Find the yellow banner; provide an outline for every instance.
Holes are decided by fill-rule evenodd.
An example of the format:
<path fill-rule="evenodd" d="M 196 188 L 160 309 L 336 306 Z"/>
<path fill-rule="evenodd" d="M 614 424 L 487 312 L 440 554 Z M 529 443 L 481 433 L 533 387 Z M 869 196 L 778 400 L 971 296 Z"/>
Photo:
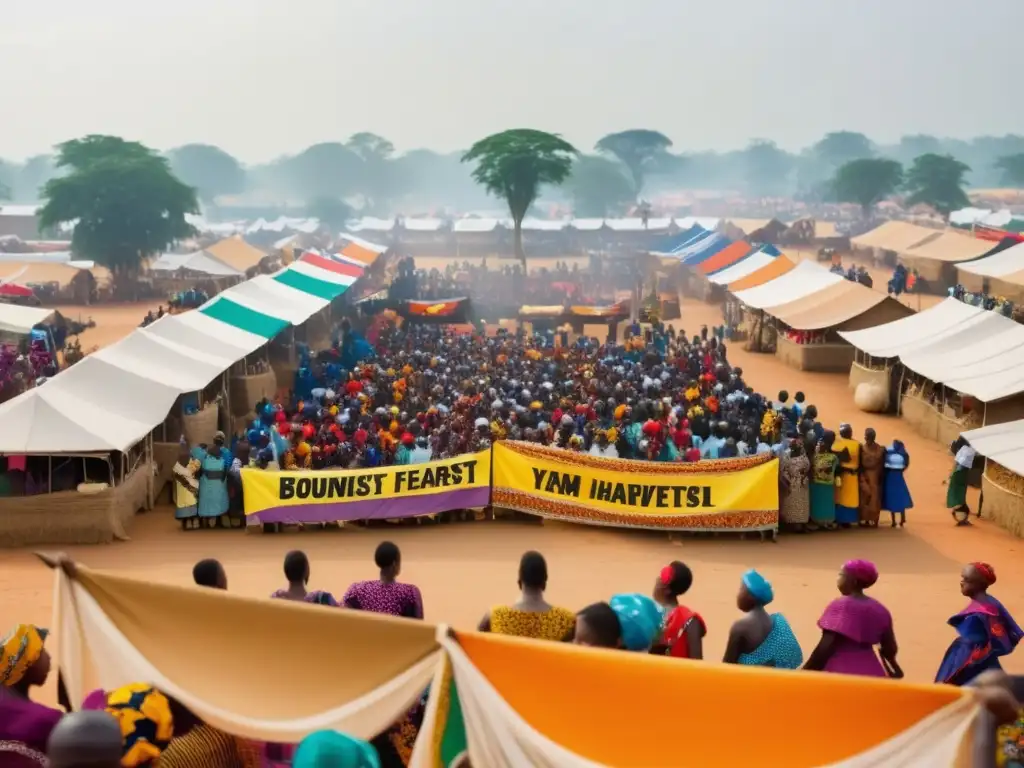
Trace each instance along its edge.
<path fill-rule="evenodd" d="M 778 522 L 778 460 L 770 455 L 693 463 L 669 463 L 606 459 L 527 443 L 507 441 L 494 444 L 492 504 L 555 519 L 610 526 L 699 531 L 704 530 L 732 531 L 777 529 Z"/>
<path fill-rule="evenodd" d="M 242 477 L 245 513 L 259 523 L 304 523 L 409 517 L 460 509 L 485 506 L 489 503 L 491 455 L 490 450 L 438 461 L 367 469 L 310 471 L 269 471 L 243 468 Z"/>

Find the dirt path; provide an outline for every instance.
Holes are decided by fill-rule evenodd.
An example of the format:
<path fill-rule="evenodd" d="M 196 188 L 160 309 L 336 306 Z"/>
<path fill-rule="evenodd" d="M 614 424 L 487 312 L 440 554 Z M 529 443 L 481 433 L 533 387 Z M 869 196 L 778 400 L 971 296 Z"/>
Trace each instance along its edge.
<path fill-rule="evenodd" d="M 73 549 L 73 556 L 88 565 L 166 582 L 189 583 L 192 563 L 203 557 L 219 557 L 226 565 L 232 591 L 261 596 L 284 584 L 280 564 L 288 549 L 304 548 L 313 563 L 312 586 L 340 594 L 351 580 L 373 577 L 372 551 L 381 539 L 392 539 L 403 549 L 403 578 L 421 586 L 428 619 L 470 629 L 493 604 L 516 599 L 516 566 L 523 551 L 536 548 L 547 556 L 550 572 L 549 600 L 574 609 L 623 591 L 649 591 L 659 568 L 672 559 L 683 559 L 693 567 L 696 582 L 686 602 L 704 615 L 709 627 L 705 656 L 720 659 L 731 623 L 738 615 L 734 603 L 739 577 L 746 568 L 757 567 L 773 582 L 777 597 L 773 608 L 787 614 L 807 654 L 817 641 L 816 620 L 827 601 L 835 596 L 835 574 L 844 560 L 858 556 L 876 561 L 882 576 L 870 593 L 887 604 L 895 618 L 901 662 L 911 680 L 930 681 L 953 632 L 944 621 L 964 605 L 958 586 L 961 563 L 980 559 L 994 564 L 1000 579 L 994 591 L 1020 620 L 1024 617 L 1024 561 L 1020 556 L 1022 542 L 985 521 L 966 529 L 954 527 L 944 507 L 944 484 L 951 461 L 944 448 L 909 433 L 896 418 L 859 413 L 841 375 L 796 373 L 769 356 L 745 353 L 736 345 L 729 347 L 730 360 L 743 367 L 746 380 L 764 394 L 803 389 L 830 428 L 849 420 L 858 435 L 872 425 L 882 441 L 904 439 L 913 460 L 907 476 L 916 505 L 908 514 L 907 529 L 852 530 L 781 538 L 777 545 L 729 537 L 687 538 L 673 544 L 663 535 L 567 525 L 499 522 L 295 533 L 273 536 L 225 531 L 179 532 L 167 507 L 137 518 L 131 543 Z M 5 552 L 0 560 L 0 591 L 4 621 L 50 622 L 52 587 L 51 575 L 27 552 Z M 718 308 L 688 301 L 681 326 L 692 334 L 704 323 L 720 322 Z M 1018 654 L 1006 664 L 1011 671 L 1024 672 L 1024 654 Z"/>

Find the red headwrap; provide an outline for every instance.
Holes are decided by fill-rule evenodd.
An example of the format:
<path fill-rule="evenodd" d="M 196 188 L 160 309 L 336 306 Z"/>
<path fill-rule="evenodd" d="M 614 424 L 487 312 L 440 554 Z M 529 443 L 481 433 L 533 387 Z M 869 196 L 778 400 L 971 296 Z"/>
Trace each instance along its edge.
<path fill-rule="evenodd" d="M 861 559 L 856 559 L 845 562 L 843 569 L 860 584 L 861 588 L 867 588 L 873 585 L 877 580 L 879 575 L 876 567 L 872 562 Z"/>
<path fill-rule="evenodd" d="M 989 586 L 993 585 L 996 581 L 996 575 L 993 567 L 987 563 L 978 561 L 971 563 L 971 566 L 979 573 Z"/>
<path fill-rule="evenodd" d="M 415 439 L 411 432 L 405 431 L 401 436 L 401 441 L 402 445 L 407 446 L 411 446 L 415 443 Z"/>
<path fill-rule="evenodd" d="M 671 565 L 667 565 L 660 571 L 660 581 L 664 586 L 668 586 L 672 581 L 675 575 L 674 569 Z"/>

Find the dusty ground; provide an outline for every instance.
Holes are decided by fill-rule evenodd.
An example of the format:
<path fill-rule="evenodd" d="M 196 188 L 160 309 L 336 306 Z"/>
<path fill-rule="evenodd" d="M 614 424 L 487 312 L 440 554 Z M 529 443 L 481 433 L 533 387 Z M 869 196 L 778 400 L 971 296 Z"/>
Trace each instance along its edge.
<path fill-rule="evenodd" d="M 81 334 L 80 341 L 83 350 L 87 351 L 95 347 L 102 348 L 118 341 L 138 327 L 149 310 L 156 312 L 159 305 L 164 302 L 155 300 L 147 302 L 110 304 L 87 306 L 77 306 L 57 305 L 53 307 L 70 320 L 86 322 L 91 318 L 96 323 L 96 327 L 89 329 Z"/>
<path fill-rule="evenodd" d="M 909 433 L 892 417 L 866 415 L 855 409 L 843 375 L 796 373 L 767 356 L 746 353 L 734 345 L 728 353 L 754 387 L 767 394 L 802 389 L 830 427 L 849 420 L 859 435 L 867 425 L 877 428 L 880 440 L 903 439 L 913 457 L 908 479 L 915 502 L 905 529 L 855 530 L 784 537 L 776 544 L 736 538 L 686 538 L 672 543 L 663 535 L 566 525 L 500 522 L 296 533 L 272 536 L 225 531 L 178 531 L 167 507 L 137 518 L 131 543 L 73 549 L 73 556 L 85 564 L 161 581 L 189 583 L 191 565 L 202 557 L 219 557 L 226 565 L 232 591 L 261 596 L 284 584 L 280 561 L 288 549 L 303 548 L 313 563 L 312 587 L 341 593 L 351 580 L 373 577 L 372 551 L 384 537 L 399 543 L 405 556 L 402 578 L 421 586 L 428 619 L 470 629 L 491 605 L 516 599 L 516 567 L 523 550 L 538 549 L 547 556 L 550 572 L 549 600 L 574 609 L 623 591 L 648 591 L 659 569 L 671 559 L 684 559 L 695 571 L 695 584 L 686 602 L 703 614 L 709 624 L 706 657 L 720 658 L 731 622 L 738 614 L 733 602 L 741 572 L 756 566 L 774 583 L 777 597 L 774 608 L 787 614 L 807 654 L 817 640 L 816 618 L 835 593 L 835 574 L 844 560 L 858 556 L 876 561 L 882 577 L 871 593 L 889 607 L 895 618 L 901 662 L 910 680 L 930 680 L 953 633 L 944 620 L 964 605 L 957 586 L 962 562 L 981 559 L 994 564 L 1000 580 L 993 590 L 1019 618 L 1024 617 L 1024 563 L 1019 554 L 1023 543 L 985 521 L 966 529 L 954 527 L 944 507 L 944 484 L 951 460 L 943 447 Z M 27 552 L 4 552 L 0 558 L 0 605 L 6 622 L 28 621 L 45 625 L 51 620 L 51 575 Z M 685 305 L 682 326 L 690 332 L 720 319 L 717 308 L 691 301 Z M 113 308 L 110 315 L 132 325 L 146 310 Z M 1024 655 L 1018 654 L 1006 664 L 1011 671 L 1024 672 Z"/>

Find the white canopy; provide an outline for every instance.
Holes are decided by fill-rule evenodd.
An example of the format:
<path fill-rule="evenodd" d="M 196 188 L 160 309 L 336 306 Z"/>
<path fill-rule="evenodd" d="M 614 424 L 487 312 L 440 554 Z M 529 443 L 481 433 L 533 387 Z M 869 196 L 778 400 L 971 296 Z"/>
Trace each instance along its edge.
<path fill-rule="evenodd" d="M 262 337 L 220 322 L 200 312 L 187 312 L 175 315 L 167 315 L 143 329 L 149 334 L 177 344 L 189 349 L 215 356 L 225 356 L 237 361 L 264 345 L 267 341 Z"/>
<path fill-rule="evenodd" d="M 497 229 L 502 224 L 497 218 L 464 218 L 454 222 L 453 227 L 453 231 L 457 233 L 488 233 Z"/>
<path fill-rule="evenodd" d="M 637 232 L 662 230 L 670 228 L 673 220 L 670 218 L 649 218 L 645 227 L 643 218 L 637 217 L 631 218 L 614 218 L 605 220 L 605 225 L 614 231 L 633 231 Z"/>
<path fill-rule="evenodd" d="M 563 230 L 569 222 L 565 220 L 554 220 L 531 218 L 524 218 L 522 225 L 523 231 L 550 231 L 557 232 Z M 513 228 L 513 222 L 510 220 L 504 224 L 509 228 Z"/>
<path fill-rule="evenodd" d="M 986 311 L 951 298 L 947 299 L 931 308 L 892 322 L 857 331 L 840 332 L 839 335 L 858 349 L 873 357 L 886 358 L 899 356 L 923 349 L 949 335 L 957 333 L 965 323 L 977 322 Z"/>
<path fill-rule="evenodd" d="M 214 276 L 243 276 L 242 272 L 230 266 L 206 251 L 201 250 L 191 253 L 184 254 L 164 253 L 149 265 L 150 271 L 163 272 L 175 272 L 182 269 Z"/>
<path fill-rule="evenodd" d="M 402 225 L 405 230 L 412 231 L 437 231 L 443 228 L 444 220 L 437 218 L 407 218 L 402 220 Z"/>
<path fill-rule="evenodd" d="M 1014 421 L 984 427 L 964 432 L 963 436 L 978 453 L 1018 474 L 1024 475 L 1024 421 Z"/>
<path fill-rule="evenodd" d="M 1024 271 L 1024 243 L 1020 243 L 993 255 L 957 265 L 957 268 L 963 272 L 984 277 L 993 277 L 998 278 L 1017 272 Z"/>
<path fill-rule="evenodd" d="M 28 307 L 5 303 L 0 303 L 0 333 L 23 335 L 29 334 L 35 325 L 47 322 L 53 316 L 54 310 L 41 308 Z"/>
<path fill-rule="evenodd" d="M 730 266 L 708 277 L 711 283 L 719 285 L 726 285 L 747 276 L 771 263 L 777 257 L 763 251 L 758 250 Z"/>
<path fill-rule="evenodd" d="M 191 349 L 161 337 L 147 333 L 144 328 L 139 332 L 134 332 L 115 344 L 97 351 L 92 355 L 126 372 L 134 372 L 150 380 L 161 382 L 181 393 L 192 392 L 203 388 L 233 364 L 235 360 L 222 353 L 214 356 Z"/>
<path fill-rule="evenodd" d="M 758 286 L 736 292 L 734 297 L 753 309 L 764 309 L 788 303 L 820 291 L 845 279 L 844 277 L 833 273 L 813 261 L 801 261 L 792 269 L 776 278 Z"/>
<path fill-rule="evenodd" d="M 330 302 L 286 286 L 267 275 L 261 275 L 220 293 L 218 297 L 227 298 L 245 307 L 268 315 L 286 320 L 293 324 L 300 324 L 325 307 Z"/>
<path fill-rule="evenodd" d="M 396 222 L 396 218 L 386 218 L 386 219 L 371 217 L 363 217 L 351 226 L 356 231 L 389 232 L 394 229 Z"/>

